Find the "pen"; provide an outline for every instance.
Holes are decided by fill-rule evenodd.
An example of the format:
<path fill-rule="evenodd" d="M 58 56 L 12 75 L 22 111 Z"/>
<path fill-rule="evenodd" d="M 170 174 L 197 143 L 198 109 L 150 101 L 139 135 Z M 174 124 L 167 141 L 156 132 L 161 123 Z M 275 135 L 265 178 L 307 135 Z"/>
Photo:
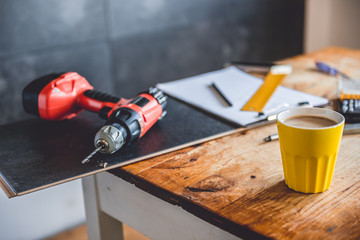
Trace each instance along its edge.
<path fill-rule="evenodd" d="M 317 69 L 323 72 L 332 76 L 334 76 L 339 75 L 348 79 L 352 79 L 349 76 L 344 73 L 341 72 L 337 69 L 325 63 L 320 61 L 316 61 L 316 65 Z"/>
<path fill-rule="evenodd" d="M 216 91 L 223 99 L 229 106 L 232 106 L 232 104 L 229 99 L 225 96 L 225 93 L 224 95 L 220 89 L 219 89 L 215 83 L 212 83 L 212 86 Z"/>
<path fill-rule="evenodd" d="M 269 142 L 274 140 L 278 140 L 279 138 L 278 134 L 274 134 L 270 135 L 262 140 L 265 142 Z"/>
<path fill-rule="evenodd" d="M 344 135 L 360 133 L 360 125 L 359 123 L 357 124 L 345 124 L 343 132 Z M 278 140 L 279 138 L 278 134 L 272 134 L 262 140 L 265 142 L 269 142 L 274 140 Z"/>

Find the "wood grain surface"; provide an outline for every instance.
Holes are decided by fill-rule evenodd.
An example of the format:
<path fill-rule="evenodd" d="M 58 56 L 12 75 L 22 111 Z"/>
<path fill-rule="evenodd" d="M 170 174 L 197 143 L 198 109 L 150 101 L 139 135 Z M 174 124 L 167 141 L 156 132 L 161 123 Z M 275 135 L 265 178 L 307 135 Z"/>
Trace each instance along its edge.
<path fill-rule="evenodd" d="M 153 158 L 110 171 L 112 173 L 130 182 L 134 183 L 140 188 L 171 203 L 179 205 L 188 211 L 209 222 L 240 237 L 253 238 L 260 236 L 277 239 L 360 239 L 360 134 L 343 136 L 331 188 L 325 192 L 317 194 L 308 194 L 298 193 L 289 189 L 284 182 L 279 145 L 278 141 L 264 143 L 263 138 L 276 132 L 276 125 L 272 124 L 243 132 L 237 133 Z M 333 47 L 310 54 L 299 56 L 281 61 L 293 64 L 295 72 L 286 78 L 283 85 L 331 99 L 336 98 L 336 79 L 319 72 L 315 69 L 315 60 L 321 60 L 338 67 L 342 71 L 360 80 L 360 51 Z"/>

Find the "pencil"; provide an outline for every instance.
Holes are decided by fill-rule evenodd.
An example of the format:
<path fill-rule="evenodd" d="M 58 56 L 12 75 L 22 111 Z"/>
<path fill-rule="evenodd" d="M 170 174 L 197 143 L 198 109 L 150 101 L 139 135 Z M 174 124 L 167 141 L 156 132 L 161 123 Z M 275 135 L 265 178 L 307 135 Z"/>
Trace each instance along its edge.
<path fill-rule="evenodd" d="M 230 101 L 222 92 L 216 85 L 215 83 L 212 83 L 212 86 L 223 99 L 229 106 L 232 106 L 232 103 Z"/>

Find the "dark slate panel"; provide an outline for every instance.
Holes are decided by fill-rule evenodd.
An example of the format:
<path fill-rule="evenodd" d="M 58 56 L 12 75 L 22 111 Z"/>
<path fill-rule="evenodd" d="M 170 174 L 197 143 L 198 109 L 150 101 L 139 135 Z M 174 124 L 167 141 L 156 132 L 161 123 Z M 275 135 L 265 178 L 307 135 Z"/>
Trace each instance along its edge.
<path fill-rule="evenodd" d="M 108 16 L 110 26 L 111 36 L 114 38 L 130 37 L 134 35 L 150 33 L 150 34 L 167 29 L 190 26 L 200 22 L 212 24 L 210 23 L 218 19 L 222 20 L 227 17 L 228 0 L 196 0 L 198 1 L 188 0 L 179 1 L 175 0 L 169 0 L 165 1 L 161 0 L 137 1 L 127 1 L 109 0 L 108 9 L 110 14 Z"/>
<path fill-rule="evenodd" d="M 78 72 L 86 78 L 97 90 L 106 92 L 113 93 L 112 80 L 112 75 L 110 69 L 110 62 L 109 51 L 106 44 L 90 44 L 92 45 L 78 46 L 73 48 L 57 49 L 47 51 L 43 51 L 29 54 L 19 55 L 13 58 L 8 58 L 5 60 L 0 60 L 0 124 L 11 122 L 30 117 L 24 111 L 22 107 L 21 93 L 23 89 L 28 83 L 37 78 L 44 75 L 55 72 L 63 72 L 74 71 Z"/>
<path fill-rule="evenodd" d="M 101 154 L 96 154 L 88 164 L 82 164 L 81 160 L 94 149 L 93 141 L 96 131 L 105 123 L 96 114 L 85 112 L 73 119 L 60 122 L 53 122 L 37 119 L 33 119 L 6 125 L 0 126 L 0 175 L 8 184 L 15 194 L 23 194 L 63 182 L 68 181 L 101 171 L 106 171 L 99 164 L 106 162 L 110 165 L 107 169 L 123 165 L 126 161 L 144 156 L 184 144 L 220 133 L 234 129 L 234 127 L 220 121 L 175 100 L 169 98 L 167 109 L 168 113 L 162 120 L 155 124 L 143 138 L 111 155 Z"/>
<path fill-rule="evenodd" d="M 11 54 L 32 50 L 68 44 L 105 39 L 105 19 L 104 14 L 103 1 L 91 0 L 76 1 L 68 0 L 49 0 L 45 1 L 41 0 L 24 0 L 20 1 L 6 0 L 0 1 L 0 57 Z"/>
<path fill-rule="evenodd" d="M 232 51 L 230 57 L 231 60 L 253 61 L 260 61 L 260 62 L 277 60 L 302 53 L 303 49 L 304 6 L 304 0 L 298 0 L 291 1 L 283 0 L 275 0 L 271 1 L 263 0 L 230 0 L 229 17 L 229 24 L 232 30 L 229 37 Z"/>
<path fill-rule="evenodd" d="M 226 35 L 228 30 L 225 26 L 225 22 L 218 21 L 211 24 L 195 24 L 190 28 L 169 29 L 166 31 L 137 36 L 132 38 L 121 39 L 114 42 L 115 65 L 117 91 L 129 97 L 146 88 L 160 82 L 165 82 L 199 74 L 213 70 L 222 68 L 225 61 L 225 57 L 227 49 Z"/>

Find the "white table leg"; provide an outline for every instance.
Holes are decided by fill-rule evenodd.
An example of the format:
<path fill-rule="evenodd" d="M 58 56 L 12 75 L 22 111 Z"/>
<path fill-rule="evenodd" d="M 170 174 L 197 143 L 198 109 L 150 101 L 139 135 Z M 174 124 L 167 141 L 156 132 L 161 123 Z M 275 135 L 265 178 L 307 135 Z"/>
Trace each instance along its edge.
<path fill-rule="evenodd" d="M 180 207 L 164 201 L 142 190 L 120 178 L 106 172 L 96 174 L 98 195 L 99 199 L 100 207 L 104 212 L 121 221 L 150 238 L 156 240 L 187 240 L 191 239 L 222 240 L 238 240 L 241 239 L 191 214 Z"/>
<path fill-rule="evenodd" d="M 82 179 L 84 198 L 86 217 L 87 231 L 89 240 L 123 240 L 123 227 L 122 222 L 117 220 L 105 213 L 100 209 L 100 205 L 98 192 L 96 175 L 92 176 L 89 176 Z"/>

